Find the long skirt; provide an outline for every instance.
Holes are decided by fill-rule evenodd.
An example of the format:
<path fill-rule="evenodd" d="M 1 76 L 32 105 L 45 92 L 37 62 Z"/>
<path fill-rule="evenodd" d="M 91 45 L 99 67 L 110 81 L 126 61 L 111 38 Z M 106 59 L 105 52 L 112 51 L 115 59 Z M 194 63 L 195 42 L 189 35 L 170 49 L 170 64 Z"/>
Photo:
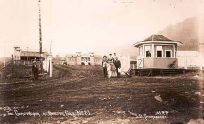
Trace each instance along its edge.
<path fill-rule="evenodd" d="M 108 78 L 115 77 L 117 77 L 117 74 L 115 65 L 113 63 L 109 63 L 107 67 Z"/>

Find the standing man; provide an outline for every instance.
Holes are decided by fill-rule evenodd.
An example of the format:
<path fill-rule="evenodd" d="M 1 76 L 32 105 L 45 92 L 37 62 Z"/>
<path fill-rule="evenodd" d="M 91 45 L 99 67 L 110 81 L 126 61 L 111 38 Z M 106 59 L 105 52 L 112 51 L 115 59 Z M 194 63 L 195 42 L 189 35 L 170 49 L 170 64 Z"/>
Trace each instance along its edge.
<path fill-rule="evenodd" d="M 35 60 L 32 65 L 32 75 L 34 76 L 34 80 L 35 78 L 34 74 L 35 76 Z"/>
<path fill-rule="evenodd" d="M 108 64 L 109 63 L 113 63 L 114 61 L 114 59 L 111 53 L 110 53 L 108 58 L 107 59 Z"/>
<path fill-rule="evenodd" d="M 117 77 L 119 78 L 120 77 L 120 73 L 119 70 L 121 67 L 121 63 L 119 59 L 117 58 L 119 57 L 116 57 L 114 63 L 114 64 L 116 68 Z"/>
<path fill-rule="evenodd" d="M 102 65 L 103 69 L 104 77 L 107 77 L 107 56 L 103 56 Z"/>
<path fill-rule="evenodd" d="M 115 52 L 113 55 L 114 62 L 115 61 L 117 56 Z"/>
<path fill-rule="evenodd" d="M 38 70 L 37 63 L 35 61 L 32 66 L 32 72 L 34 76 L 34 80 L 37 80 L 38 78 Z"/>

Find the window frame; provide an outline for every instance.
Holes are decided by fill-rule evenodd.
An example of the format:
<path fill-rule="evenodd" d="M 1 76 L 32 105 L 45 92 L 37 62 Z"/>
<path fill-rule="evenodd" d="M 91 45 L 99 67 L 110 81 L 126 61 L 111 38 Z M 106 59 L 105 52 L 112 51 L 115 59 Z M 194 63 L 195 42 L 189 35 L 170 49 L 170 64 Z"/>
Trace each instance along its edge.
<path fill-rule="evenodd" d="M 172 58 L 173 57 L 172 52 L 172 50 L 165 50 L 165 58 Z M 168 57 L 166 56 L 166 52 L 170 52 L 170 57 Z"/>
<path fill-rule="evenodd" d="M 145 53 L 145 57 L 147 58 L 151 58 L 152 56 L 151 51 L 150 50 L 146 50 Z M 151 53 L 150 54 L 150 56 L 147 56 L 147 52 Z"/>
<path fill-rule="evenodd" d="M 158 58 L 162 58 L 163 56 L 163 50 L 156 50 L 156 57 Z M 158 57 L 158 56 L 157 52 L 160 51 L 161 51 L 161 57 Z"/>
<path fill-rule="evenodd" d="M 156 45 L 155 47 L 156 51 L 155 55 L 156 53 L 155 57 L 158 58 L 163 58 L 164 56 L 164 54 L 163 45 Z M 158 57 L 158 56 L 157 52 L 160 51 L 161 51 L 161 57 Z"/>
<path fill-rule="evenodd" d="M 143 57 L 144 56 L 146 58 L 151 58 L 152 56 L 152 46 L 150 45 L 144 45 L 143 49 L 144 49 Z M 147 56 L 147 51 L 149 51 L 150 55 L 151 56 Z"/>

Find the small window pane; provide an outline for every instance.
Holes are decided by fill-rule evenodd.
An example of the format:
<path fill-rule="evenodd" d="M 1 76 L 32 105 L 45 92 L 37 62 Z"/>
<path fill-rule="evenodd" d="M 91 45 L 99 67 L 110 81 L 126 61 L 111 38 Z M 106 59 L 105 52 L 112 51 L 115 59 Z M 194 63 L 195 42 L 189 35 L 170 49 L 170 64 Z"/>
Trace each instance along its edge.
<path fill-rule="evenodd" d="M 156 46 L 156 50 L 162 50 L 162 46 Z"/>
<path fill-rule="evenodd" d="M 157 51 L 157 57 L 162 57 L 162 51 Z"/>
<path fill-rule="evenodd" d="M 166 51 L 166 57 L 171 57 L 171 51 Z"/>

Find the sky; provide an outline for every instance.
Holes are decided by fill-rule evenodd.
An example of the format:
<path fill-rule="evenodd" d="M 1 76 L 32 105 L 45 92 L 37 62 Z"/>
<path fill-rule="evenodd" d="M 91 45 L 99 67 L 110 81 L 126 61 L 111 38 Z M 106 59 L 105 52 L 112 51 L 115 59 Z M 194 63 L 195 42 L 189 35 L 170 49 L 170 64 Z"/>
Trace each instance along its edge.
<path fill-rule="evenodd" d="M 204 0 L 41 0 L 42 18 L 42 34 L 43 50 L 48 51 L 51 49 L 54 56 L 57 55 L 63 56 L 69 54 L 81 51 L 82 52 L 93 52 L 101 54 L 106 54 L 123 47 L 130 46 L 136 42 L 144 39 L 152 34 L 155 34 L 169 25 L 172 25 L 181 22 L 187 18 L 197 16 L 204 16 Z M 13 46 L 19 46 L 25 50 L 39 50 L 38 13 L 38 0 L 0 0 L 0 57 L 5 56 L 11 56 L 13 53 Z"/>

